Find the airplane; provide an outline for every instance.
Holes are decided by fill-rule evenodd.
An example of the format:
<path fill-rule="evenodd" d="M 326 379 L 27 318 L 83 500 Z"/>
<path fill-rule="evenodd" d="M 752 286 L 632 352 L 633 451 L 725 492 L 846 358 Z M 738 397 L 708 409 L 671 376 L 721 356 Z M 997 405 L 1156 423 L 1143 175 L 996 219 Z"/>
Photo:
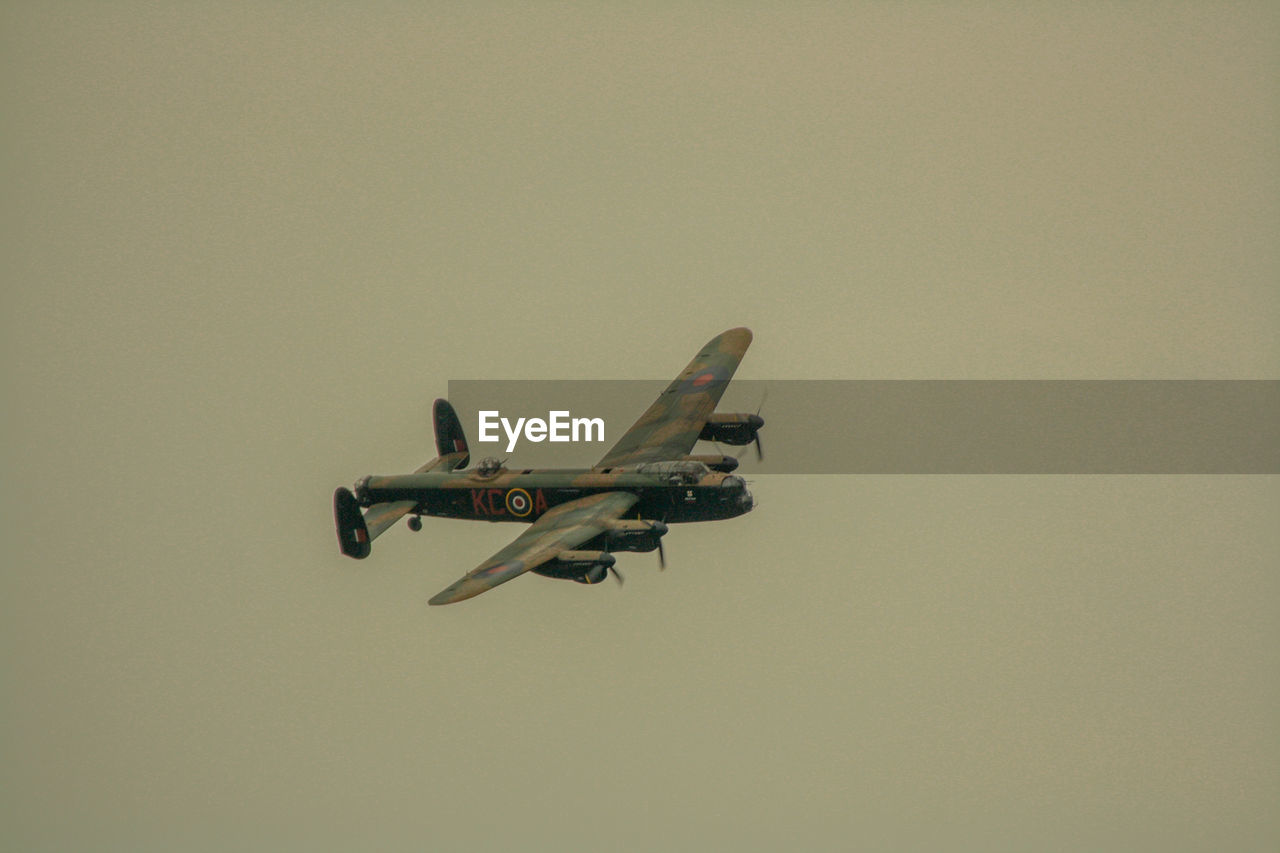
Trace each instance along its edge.
<path fill-rule="evenodd" d="M 765 421 L 757 414 L 713 412 L 753 337 L 749 329 L 736 327 L 712 339 L 592 469 L 508 469 L 497 459 L 487 458 L 469 470 L 470 450 L 458 416 L 446 399 L 437 399 L 432 408 L 438 457 L 409 474 L 360 477 L 352 490 L 340 486 L 334 493 L 335 520 L 341 553 L 358 560 L 369 556 L 373 540 L 407 514 L 410 530 L 421 530 L 421 516 L 530 523 L 528 528 L 501 550 L 428 601 L 433 606 L 466 600 L 528 572 L 592 585 L 612 574 L 621 583 L 612 552 L 658 552 L 660 568 L 666 565 L 661 541 L 671 523 L 729 519 L 749 512 L 755 503 L 742 478 L 732 473 L 739 463 L 733 456 L 690 454 L 698 439 L 742 446 L 755 442 L 757 454 L 762 455 L 758 433 Z"/>

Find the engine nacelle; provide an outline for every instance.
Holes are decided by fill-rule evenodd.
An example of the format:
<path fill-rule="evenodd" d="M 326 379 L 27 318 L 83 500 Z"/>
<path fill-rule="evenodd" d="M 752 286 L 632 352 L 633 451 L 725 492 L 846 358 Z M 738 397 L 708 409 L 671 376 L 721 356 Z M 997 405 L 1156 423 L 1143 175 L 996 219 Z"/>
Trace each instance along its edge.
<path fill-rule="evenodd" d="M 668 531 L 668 525 L 660 521 L 632 519 L 624 519 L 611 522 L 605 535 L 608 540 L 610 550 L 630 552 L 650 552 L 659 548 L 661 539 Z"/>
<path fill-rule="evenodd" d="M 615 564 L 616 560 L 611 554 L 601 551 L 562 551 L 556 558 L 531 570 L 536 574 L 553 578 L 573 580 L 580 583 L 589 584 L 599 583 L 607 577 L 609 569 Z"/>
<path fill-rule="evenodd" d="M 608 572 L 608 568 L 600 564 L 593 564 L 582 576 L 573 578 L 576 582 L 584 584 L 593 585 L 602 582 L 607 578 Z"/>
<path fill-rule="evenodd" d="M 705 465 L 711 470 L 723 473 L 732 473 L 739 465 L 739 460 L 731 456 L 715 455 L 688 455 L 681 457 L 681 461 L 697 462 Z"/>
<path fill-rule="evenodd" d="M 757 432 L 764 426 L 764 420 L 759 415 L 736 413 L 713 413 L 708 419 L 698 437 L 700 440 L 711 441 L 737 446 L 745 446 L 755 440 Z"/>

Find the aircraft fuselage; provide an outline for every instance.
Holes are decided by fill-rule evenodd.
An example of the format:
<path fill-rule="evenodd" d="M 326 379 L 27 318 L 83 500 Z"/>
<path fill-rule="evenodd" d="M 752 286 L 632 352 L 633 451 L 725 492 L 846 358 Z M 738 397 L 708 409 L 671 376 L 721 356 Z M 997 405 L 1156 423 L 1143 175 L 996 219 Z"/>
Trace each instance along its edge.
<path fill-rule="evenodd" d="M 415 501 L 414 514 L 448 518 L 531 523 L 554 506 L 596 493 L 621 491 L 635 494 L 640 499 L 627 515 L 676 523 L 724 519 L 741 515 L 751 510 L 754 501 L 743 480 L 735 475 L 709 471 L 648 473 L 627 469 L 535 469 L 513 470 L 503 469 L 484 475 L 475 469 L 453 472 L 434 471 L 416 474 L 364 477 L 356 484 L 355 495 L 362 507 L 385 502 Z"/>

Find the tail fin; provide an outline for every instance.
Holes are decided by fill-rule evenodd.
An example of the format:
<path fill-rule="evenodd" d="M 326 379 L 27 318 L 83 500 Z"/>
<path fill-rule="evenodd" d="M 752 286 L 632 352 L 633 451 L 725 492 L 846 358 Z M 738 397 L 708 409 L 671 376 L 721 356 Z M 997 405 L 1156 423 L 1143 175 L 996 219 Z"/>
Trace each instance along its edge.
<path fill-rule="evenodd" d="M 359 505 L 353 493 L 344 487 L 339 487 L 334 494 L 334 513 L 340 547 L 343 554 L 358 559 L 368 557 L 371 551 L 371 538 Z"/>
<path fill-rule="evenodd" d="M 462 454 L 453 465 L 454 468 L 465 468 L 469 462 L 469 450 L 463 429 L 455 410 L 446 399 L 440 398 L 435 400 L 433 408 L 434 425 L 438 457 L 442 458 L 455 454 Z"/>

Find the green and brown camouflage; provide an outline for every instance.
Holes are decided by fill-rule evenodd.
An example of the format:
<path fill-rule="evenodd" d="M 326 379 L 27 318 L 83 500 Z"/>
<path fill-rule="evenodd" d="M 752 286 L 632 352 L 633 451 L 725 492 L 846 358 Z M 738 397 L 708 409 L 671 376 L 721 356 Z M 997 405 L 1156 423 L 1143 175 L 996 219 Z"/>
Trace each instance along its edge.
<path fill-rule="evenodd" d="M 707 343 L 687 366 L 597 464 L 595 468 L 608 468 L 645 462 L 678 459 L 688 454 L 701 435 L 752 340 L 751 330 L 740 327 L 722 333 Z"/>
<path fill-rule="evenodd" d="M 432 598 L 429 603 L 435 605 L 451 603 L 472 597 L 529 570 L 547 572 L 553 569 L 543 567 L 556 560 L 569 564 L 611 567 L 614 561 L 603 552 L 579 552 L 570 550 L 606 534 L 610 522 L 618 518 L 636 503 L 636 495 L 620 492 L 609 492 L 581 498 L 550 510 L 511 543 L 465 576 Z"/>
<path fill-rule="evenodd" d="M 353 492 L 340 487 L 333 498 L 341 552 L 356 558 L 368 557 L 373 540 L 406 514 L 414 531 L 421 528 L 420 516 L 530 523 L 528 531 L 429 602 L 438 605 L 471 597 L 527 571 L 594 584 L 614 569 L 613 551 L 659 551 L 669 523 L 727 519 L 751 511 L 754 502 L 742 479 L 730 473 L 738 462 L 731 457 L 689 454 L 699 438 L 741 445 L 756 439 L 764 421 L 757 415 L 713 412 L 751 341 L 751 331 L 738 327 L 713 338 L 597 464 L 589 469 L 508 469 L 493 459 L 484 459 L 475 469 L 463 470 L 471 458 L 462 427 L 450 403 L 437 399 L 433 411 L 438 457 L 406 475 L 372 475 L 359 479 Z"/>

